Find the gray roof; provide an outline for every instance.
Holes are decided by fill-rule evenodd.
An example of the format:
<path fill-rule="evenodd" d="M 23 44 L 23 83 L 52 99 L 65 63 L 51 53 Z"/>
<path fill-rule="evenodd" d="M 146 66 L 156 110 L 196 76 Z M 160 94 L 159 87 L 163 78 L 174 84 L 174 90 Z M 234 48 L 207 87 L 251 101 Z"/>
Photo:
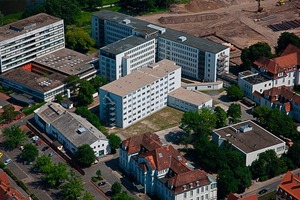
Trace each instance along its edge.
<path fill-rule="evenodd" d="M 257 84 L 268 81 L 270 80 L 260 74 L 256 74 L 258 75 L 249 76 L 245 78 L 242 79 L 250 83 L 251 84 Z"/>
<path fill-rule="evenodd" d="M 208 95 L 198 91 L 193 91 L 186 89 L 185 89 L 181 87 L 169 93 L 168 96 L 170 96 L 174 98 L 179 99 L 181 100 L 197 106 L 201 105 L 213 99 Z"/>
<path fill-rule="evenodd" d="M 219 135 L 230 143 L 246 153 L 250 153 L 255 151 L 269 147 L 282 143 L 284 144 L 284 141 L 272 134 L 268 131 L 264 129 L 250 120 L 242 122 L 215 130 L 213 132 Z M 241 133 L 240 128 L 244 126 L 247 125 L 253 128 L 254 129 L 247 132 L 242 132 Z"/>
<path fill-rule="evenodd" d="M 158 62 L 151 65 L 147 67 L 144 67 L 127 75 L 124 77 L 122 77 L 117 80 L 103 86 L 100 89 L 113 93 L 120 96 L 125 96 L 153 82 L 180 68 L 180 67 L 175 64 L 176 63 L 169 60 L 164 59 L 164 60 Z"/>
<path fill-rule="evenodd" d="M 212 41 L 207 39 L 200 38 L 186 33 L 167 28 L 165 28 L 167 30 L 163 33 L 158 35 L 158 37 L 162 37 L 173 41 L 177 41 L 179 42 L 198 49 L 205 52 L 217 53 L 224 50 L 230 48 L 228 47 L 223 45 Z M 118 23 L 122 23 L 126 26 L 128 27 L 132 27 L 135 31 L 140 33 L 144 35 L 159 33 L 159 30 L 156 28 L 152 28 L 148 26 L 152 23 L 150 23 L 130 16 L 120 13 L 106 10 L 95 13 L 94 15 L 102 19 L 104 19 Z M 188 39 L 183 42 L 182 42 L 178 39 L 181 35 L 187 38 Z M 126 24 L 122 22 L 127 19 L 130 20 L 130 23 Z M 154 24 L 151 24 L 162 28 L 164 28 L 162 26 Z"/>
<path fill-rule="evenodd" d="M 72 143 L 77 147 L 86 144 L 90 145 L 99 140 L 107 140 L 106 136 L 85 119 L 73 113 L 69 112 L 60 105 L 52 102 L 49 102 L 43 106 L 35 111 L 36 114 L 47 123 L 51 124 L 54 127 L 62 134 Z"/>
<path fill-rule="evenodd" d="M 196 48 L 204 52 L 219 53 L 219 52 L 229 48 L 229 47 L 223 45 L 219 43 L 214 42 L 210 40 L 194 36 L 187 33 L 182 32 L 171 29 L 167 29 L 166 33 L 160 34 L 157 36 L 160 37 L 168 39 L 173 41 L 177 41 L 179 43 Z M 186 37 L 186 40 L 182 42 L 178 38 L 182 36 Z"/>
<path fill-rule="evenodd" d="M 44 13 L 40 13 L 40 14 L 35 15 L 6 25 L 0 27 L 0 42 L 8 39 L 13 38 L 26 33 L 29 31 L 27 30 L 33 31 L 40 28 L 54 23 L 63 20 Z"/>
<path fill-rule="evenodd" d="M 129 36 L 125 38 L 117 41 L 113 43 L 101 48 L 100 51 L 100 52 L 103 51 L 117 55 L 116 54 L 122 53 L 136 47 L 137 46 L 142 44 L 148 41 L 150 40 L 148 40 L 140 37 L 134 36 Z"/>

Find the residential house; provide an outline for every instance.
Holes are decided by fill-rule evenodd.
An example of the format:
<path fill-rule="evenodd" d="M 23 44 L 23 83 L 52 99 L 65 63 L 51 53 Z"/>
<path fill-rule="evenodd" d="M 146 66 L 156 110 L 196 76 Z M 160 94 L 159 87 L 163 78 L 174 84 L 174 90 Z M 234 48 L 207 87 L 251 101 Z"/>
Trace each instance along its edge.
<path fill-rule="evenodd" d="M 300 180 L 300 174 L 294 174 L 289 171 L 284 175 L 284 176 L 278 186 L 276 194 L 276 200 L 296 200 L 300 199 L 300 186 L 299 188 Z"/>

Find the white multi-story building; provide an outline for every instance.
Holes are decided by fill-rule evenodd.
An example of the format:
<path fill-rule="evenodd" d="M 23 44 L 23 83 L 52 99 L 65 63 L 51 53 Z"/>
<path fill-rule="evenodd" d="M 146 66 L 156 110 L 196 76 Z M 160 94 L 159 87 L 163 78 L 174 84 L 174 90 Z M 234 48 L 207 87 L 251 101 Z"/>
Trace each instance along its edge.
<path fill-rule="evenodd" d="M 48 102 L 48 103 L 34 111 L 34 117 L 35 121 L 45 132 L 58 140 L 62 145 L 63 143 L 64 148 L 72 153 L 76 152 L 78 147 L 84 144 L 88 144 L 93 149 L 96 156 L 99 157 L 109 154 L 111 150 L 109 144 L 108 140 L 105 135 L 101 132 L 85 119 L 73 113 L 69 112 L 60 105 L 52 102 Z"/>
<path fill-rule="evenodd" d="M 17 67 L 29 62 L 40 56 L 50 53 L 59 49 L 64 48 L 65 44 L 64 35 L 64 25 L 63 20 L 43 13 L 41 13 L 34 16 L 29 17 L 10 24 L 6 25 L 0 27 L 0 71 L 1 73 Z"/>
<path fill-rule="evenodd" d="M 246 166 L 250 166 L 253 162 L 259 158 L 259 154 L 264 152 L 268 150 L 274 150 L 277 155 L 280 156 L 285 152 L 285 142 L 278 137 L 256 124 L 250 120 L 242 122 L 218 129 L 214 130 L 212 134 L 212 140 L 220 146 L 224 146 L 224 141 L 226 141 L 230 144 L 233 149 L 241 153 L 245 159 Z"/>
<path fill-rule="evenodd" d="M 106 121 L 111 126 L 117 126 L 123 128 L 125 128 L 143 118 L 167 106 L 167 94 L 180 87 L 181 68 L 171 61 L 167 60 L 163 60 L 146 67 L 144 67 L 130 74 L 104 86 L 99 89 L 100 103 L 100 119 Z"/>
<path fill-rule="evenodd" d="M 100 67 L 99 72 L 100 75 L 106 77 L 107 80 L 112 81 L 116 80 L 123 76 L 125 76 L 138 69 L 145 66 L 155 63 L 155 39 L 144 39 L 140 37 L 134 36 L 131 35 L 123 39 L 121 39 L 100 49 L 99 56 Z"/>
<path fill-rule="evenodd" d="M 213 102 L 212 98 L 208 95 L 201 92 L 188 90 L 189 89 L 179 88 L 168 94 L 168 106 L 170 106 L 185 112 L 198 110 L 204 107 L 212 107 Z"/>
<path fill-rule="evenodd" d="M 190 77 L 201 81 L 216 82 L 218 75 L 229 72 L 229 62 L 230 48 L 215 42 L 205 39 L 197 37 L 181 32 L 151 24 L 145 21 L 137 19 L 133 17 L 119 13 L 110 11 L 102 11 L 94 14 L 92 17 L 92 36 L 95 40 L 97 45 L 102 46 L 107 45 L 129 36 L 134 35 L 146 39 L 150 39 L 154 38 L 156 42 L 156 61 L 164 59 L 172 60 L 182 67 L 182 75 Z M 102 67 L 100 62 L 100 68 Z"/>
<path fill-rule="evenodd" d="M 173 146 L 164 144 L 156 134 L 146 133 L 146 134 L 134 136 L 123 141 L 119 151 L 119 164 L 122 169 L 130 175 L 132 175 L 143 187 L 143 192 L 151 195 L 155 195 L 164 200 L 183 200 L 187 199 L 200 200 L 200 199 L 213 200 L 217 200 L 217 184 L 215 180 L 208 176 L 208 174 L 204 171 L 199 169 L 195 169 Z"/>

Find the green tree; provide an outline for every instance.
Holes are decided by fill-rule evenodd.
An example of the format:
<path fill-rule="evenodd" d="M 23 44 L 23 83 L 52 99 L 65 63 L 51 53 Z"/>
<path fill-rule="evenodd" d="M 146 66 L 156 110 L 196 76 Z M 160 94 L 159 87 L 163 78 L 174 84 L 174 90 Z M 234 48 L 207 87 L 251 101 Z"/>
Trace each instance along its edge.
<path fill-rule="evenodd" d="M 17 148 L 18 145 L 25 141 L 27 137 L 26 133 L 22 130 L 21 130 L 19 126 L 14 125 L 9 128 L 5 128 L 3 132 L 4 138 L 5 139 L 4 144 L 7 149 L 12 150 L 16 148 Z"/>
<path fill-rule="evenodd" d="M 214 111 L 217 118 L 216 124 L 216 128 L 221 128 L 225 126 L 226 126 L 227 117 L 227 113 L 220 107 L 219 106 L 215 107 Z"/>
<path fill-rule="evenodd" d="M 4 25 L 3 24 L 3 22 L 4 16 L 0 10 L 0 26 Z"/>
<path fill-rule="evenodd" d="M 230 104 L 230 105 L 227 111 L 227 115 L 229 118 L 229 122 L 232 124 L 239 122 L 240 122 L 241 117 L 242 113 L 241 112 L 241 108 L 240 104 L 237 104 L 234 103 Z"/>
<path fill-rule="evenodd" d="M 67 29 L 67 31 L 65 35 L 66 41 L 66 47 L 82 53 L 87 53 L 92 46 L 94 46 L 95 42 L 94 41 L 87 32 L 85 32 L 82 28 L 72 27 L 74 28 Z"/>
<path fill-rule="evenodd" d="M 192 132 L 196 134 L 196 136 L 200 136 L 204 135 L 206 136 L 212 132 L 212 131 L 216 126 L 217 118 L 213 111 L 207 108 L 202 108 L 202 109 L 194 111 L 185 112 L 181 120 L 181 124 L 184 128 L 182 129 L 188 133 L 192 133 Z"/>
<path fill-rule="evenodd" d="M 234 101 L 236 101 L 242 99 L 243 95 L 243 91 L 242 90 L 238 85 L 233 84 L 231 85 L 226 89 L 228 98 L 229 98 Z"/>
<path fill-rule="evenodd" d="M 218 170 L 217 183 L 218 187 L 218 191 L 217 196 L 218 194 L 218 199 L 223 199 L 231 192 L 237 192 L 238 190 L 238 180 L 234 177 L 234 173 L 233 170 L 225 168 L 219 171 Z"/>
<path fill-rule="evenodd" d="M 52 167 L 53 167 L 53 164 L 50 157 L 46 155 L 41 155 L 43 156 L 38 157 L 36 161 L 35 166 L 36 167 L 40 169 L 42 173 L 46 174 L 50 172 Z"/>
<path fill-rule="evenodd" d="M 258 120 L 261 125 L 266 125 L 267 122 L 270 114 L 271 113 L 271 109 L 266 106 L 258 106 L 254 108 L 253 113 L 253 117 L 254 117 Z"/>
<path fill-rule="evenodd" d="M 109 142 L 111 149 L 112 153 L 115 153 L 117 149 L 118 149 L 121 142 L 121 140 L 119 136 L 115 134 L 110 134 L 108 137 Z"/>
<path fill-rule="evenodd" d="M 96 158 L 95 154 L 93 150 L 88 144 L 84 144 L 84 145 L 79 146 L 75 154 L 75 156 L 77 163 L 83 167 L 89 167 L 96 159 Z"/>
<path fill-rule="evenodd" d="M 111 200 L 133 200 L 135 199 L 131 197 L 124 191 L 122 192 L 121 192 L 113 196 L 112 196 Z"/>
<path fill-rule="evenodd" d="M 21 159 L 26 161 L 31 162 L 36 161 L 34 160 L 38 157 L 39 153 L 38 150 L 36 146 L 32 144 L 27 144 L 23 146 L 25 147 L 24 148 L 20 155 L 20 157 Z"/>
<path fill-rule="evenodd" d="M 96 173 L 97 177 L 100 178 L 102 177 L 102 173 L 101 170 L 97 170 Z"/>
<path fill-rule="evenodd" d="M 51 168 L 47 169 L 50 170 L 46 172 L 42 178 L 49 184 L 52 186 L 59 186 L 59 184 L 60 184 L 68 178 L 67 165 L 64 163 L 59 163 L 57 164 L 53 164 Z"/>
<path fill-rule="evenodd" d="M 74 200 L 79 198 L 80 196 L 81 198 L 82 193 L 84 190 L 84 188 L 81 182 L 81 180 L 79 176 L 72 170 L 72 172 L 71 170 L 67 179 L 67 182 L 61 186 L 60 187 L 62 193 L 64 197 L 64 199 L 69 200 Z"/>
<path fill-rule="evenodd" d="M 8 105 L 3 106 L 3 114 L 2 114 L 4 119 L 9 122 L 11 122 L 15 117 L 15 112 L 14 114 L 15 108 L 13 105 L 10 104 Z"/>
<path fill-rule="evenodd" d="M 121 193 L 122 189 L 122 187 L 120 183 L 116 182 L 111 186 L 112 196 L 113 194 L 113 196 L 117 194 Z"/>
<path fill-rule="evenodd" d="M 94 92 L 98 92 L 99 87 L 106 85 L 108 82 L 105 78 L 106 77 L 99 76 L 97 76 L 93 78 L 88 82 L 90 82 L 94 89 Z"/>
<path fill-rule="evenodd" d="M 64 83 L 68 84 L 67 85 L 67 88 L 71 90 L 72 93 L 74 93 L 77 88 L 78 84 L 79 84 L 80 80 L 78 75 L 71 75 L 67 77 L 64 81 Z"/>
<path fill-rule="evenodd" d="M 57 94 L 55 97 L 55 101 L 58 103 L 60 103 L 63 99 L 63 98 L 62 94 Z"/>
<path fill-rule="evenodd" d="M 242 66 L 241 70 L 247 70 L 251 68 L 253 62 L 263 57 L 270 58 L 272 58 L 271 48 L 267 43 L 263 42 L 259 42 L 257 43 L 252 45 L 248 47 L 243 49 L 241 55 L 241 59 L 243 63 Z"/>
<path fill-rule="evenodd" d="M 91 195 L 91 193 L 87 192 L 86 191 L 81 199 L 82 200 L 94 200 L 95 199 L 94 196 Z"/>
<path fill-rule="evenodd" d="M 283 32 L 278 39 L 277 43 L 277 47 L 275 48 L 276 52 L 277 55 L 281 55 L 281 54 L 286 48 L 289 44 L 290 44 L 294 45 L 300 48 L 300 38 L 293 33 L 285 32 Z"/>
<path fill-rule="evenodd" d="M 81 105 L 86 106 L 91 103 L 93 102 L 93 92 L 94 94 L 93 86 L 88 81 L 84 80 L 83 80 L 80 85 L 79 92 L 78 97 L 77 95 L 78 103 Z"/>
<path fill-rule="evenodd" d="M 299 154 L 300 150 L 300 142 L 299 140 L 295 142 L 294 143 L 290 148 L 288 151 L 286 156 L 293 162 L 294 166 L 299 168 L 300 166 L 300 158 Z"/>

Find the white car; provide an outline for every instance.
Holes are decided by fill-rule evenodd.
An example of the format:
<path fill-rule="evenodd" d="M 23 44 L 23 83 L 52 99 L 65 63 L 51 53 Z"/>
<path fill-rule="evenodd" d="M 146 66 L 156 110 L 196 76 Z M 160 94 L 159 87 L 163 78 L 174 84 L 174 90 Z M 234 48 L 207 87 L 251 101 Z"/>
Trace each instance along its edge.
<path fill-rule="evenodd" d="M 9 158 L 4 162 L 4 165 L 8 165 L 12 160 Z"/>
<path fill-rule="evenodd" d="M 39 137 L 38 136 L 33 136 L 32 138 L 34 142 L 35 140 L 35 142 L 39 140 Z"/>

